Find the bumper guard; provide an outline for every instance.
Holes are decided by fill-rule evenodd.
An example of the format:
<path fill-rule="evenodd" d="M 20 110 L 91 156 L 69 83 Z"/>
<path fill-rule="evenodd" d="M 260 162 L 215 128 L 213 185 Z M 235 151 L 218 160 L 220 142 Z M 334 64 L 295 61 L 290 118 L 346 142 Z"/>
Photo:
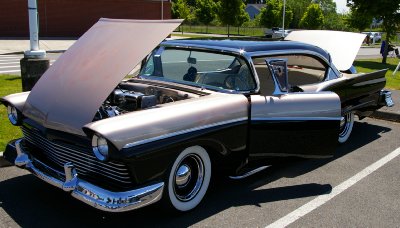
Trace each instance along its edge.
<path fill-rule="evenodd" d="M 113 192 L 106 190 L 80 179 L 73 164 L 71 162 L 64 164 L 64 174 L 57 171 L 35 159 L 30 157 L 21 144 L 22 139 L 20 139 L 15 142 L 15 147 L 17 154 L 14 164 L 19 167 L 27 169 L 33 174 L 44 181 L 65 191 L 70 192 L 73 197 L 91 206 L 104 211 L 113 212 L 120 212 L 133 210 L 156 202 L 161 199 L 164 186 L 163 182 L 148 186 L 142 188 L 124 192 Z M 42 170 L 51 170 L 52 172 L 56 172 L 65 177 L 65 182 L 56 177 L 55 177 Z M 41 168 L 37 167 L 33 164 L 33 160 L 39 163 Z"/>

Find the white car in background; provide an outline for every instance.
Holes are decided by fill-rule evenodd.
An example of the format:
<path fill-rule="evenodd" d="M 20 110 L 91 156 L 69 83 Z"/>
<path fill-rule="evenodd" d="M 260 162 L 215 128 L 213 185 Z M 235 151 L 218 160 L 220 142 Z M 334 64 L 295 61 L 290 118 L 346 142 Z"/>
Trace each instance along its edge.
<path fill-rule="evenodd" d="M 293 31 L 289 30 L 283 30 L 282 28 L 274 27 L 272 28 L 267 30 L 265 33 L 266 38 L 278 38 L 285 37 L 291 32 Z"/>
<path fill-rule="evenodd" d="M 382 38 L 382 34 L 379 32 L 362 32 L 362 34 L 366 34 L 369 38 L 371 43 L 372 41 L 373 43 L 373 39 L 375 39 L 375 42 L 380 42 Z"/>

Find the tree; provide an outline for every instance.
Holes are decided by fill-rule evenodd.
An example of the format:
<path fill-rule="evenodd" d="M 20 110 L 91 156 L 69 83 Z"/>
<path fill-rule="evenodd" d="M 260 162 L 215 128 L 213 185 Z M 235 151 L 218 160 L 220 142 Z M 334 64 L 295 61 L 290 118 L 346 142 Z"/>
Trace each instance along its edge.
<path fill-rule="evenodd" d="M 228 38 L 230 34 L 230 26 L 241 26 L 244 22 L 249 20 L 249 16 L 245 10 L 245 5 L 242 0 L 220 0 L 218 5 L 217 8 L 218 16 L 222 24 L 228 26 Z"/>
<path fill-rule="evenodd" d="M 349 28 L 346 23 L 347 14 L 335 13 L 331 13 L 333 14 L 328 14 L 328 15 L 324 17 L 324 21 L 323 28 L 329 30 L 345 31 L 349 30 Z"/>
<path fill-rule="evenodd" d="M 389 41 L 393 38 L 396 32 L 399 27 L 400 21 L 400 15 L 398 12 L 400 8 L 400 0 L 381 0 L 377 1 L 365 0 L 347 0 L 348 5 L 352 11 L 356 11 L 361 14 L 368 14 L 373 17 L 377 19 L 382 19 L 383 21 L 382 27 L 386 33 L 386 36 L 384 52 L 382 62 L 386 64 L 386 60 L 388 49 L 388 45 Z"/>
<path fill-rule="evenodd" d="M 206 29 L 206 33 L 208 33 L 208 25 L 215 19 L 216 15 L 216 11 L 217 7 L 216 3 L 212 0 L 198 0 L 197 3 L 197 9 L 195 12 L 195 14 L 198 20 L 202 23 L 207 26 Z"/>
<path fill-rule="evenodd" d="M 332 13 L 335 13 L 336 15 L 336 3 L 332 0 L 313 0 L 312 3 L 318 4 L 325 15 Z"/>
<path fill-rule="evenodd" d="M 262 8 L 259 15 L 260 15 L 260 25 L 263 26 L 271 28 L 271 27 L 275 27 L 281 25 L 282 21 L 283 11 L 283 5 L 281 1 L 277 0 L 268 0 L 265 7 Z M 287 6 L 285 10 L 285 27 L 288 27 L 291 22 L 293 18 L 293 12 L 289 6 Z"/>
<path fill-rule="evenodd" d="M 306 11 L 300 21 L 300 25 L 302 28 L 311 29 L 320 29 L 324 22 L 324 18 L 323 13 L 319 5 L 314 3 L 308 6 Z"/>
<path fill-rule="evenodd" d="M 186 4 L 185 4 L 184 0 L 174 0 L 172 3 L 171 12 L 172 10 L 172 16 L 173 18 L 186 19 L 189 17 L 190 11 Z"/>
<path fill-rule="evenodd" d="M 300 21 L 304 14 L 308 6 L 310 5 L 311 1 L 309 0 L 287 0 L 286 5 L 288 7 L 292 10 L 293 14 L 293 17 L 291 22 L 289 26 L 287 27 L 294 28 L 299 28 L 299 25 Z"/>
<path fill-rule="evenodd" d="M 372 17 L 370 14 L 361 14 L 359 11 L 351 9 L 349 14 L 347 15 L 346 20 L 345 19 L 347 25 L 352 28 L 356 29 L 360 32 L 364 31 L 365 29 L 369 27 L 371 23 L 373 18 Z"/>
<path fill-rule="evenodd" d="M 332 0 L 313 0 L 312 3 L 319 4 L 320 7 L 323 12 L 324 18 L 324 23 L 322 27 L 325 29 L 332 30 L 344 30 L 346 29 L 346 25 L 343 19 L 343 15 L 337 13 L 336 10 L 336 3 Z"/>

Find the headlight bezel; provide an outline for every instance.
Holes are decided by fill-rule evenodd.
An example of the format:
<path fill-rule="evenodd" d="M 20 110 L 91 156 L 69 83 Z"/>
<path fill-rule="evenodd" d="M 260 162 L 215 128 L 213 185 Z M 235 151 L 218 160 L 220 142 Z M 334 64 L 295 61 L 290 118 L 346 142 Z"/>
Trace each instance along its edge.
<path fill-rule="evenodd" d="M 92 141 L 92 148 L 93 152 L 97 159 L 103 162 L 108 160 L 110 147 L 109 147 L 107 139 L 98 134 L 93 134 Z"/>
<path fill-rule="evenodd" d="M 20 125 L 21 121 L 21 114 L 16 107 L 12 105 L 8 105 L 7 108 L 7 115 L 9 120 L 12 125 L 16 126 Z"/>

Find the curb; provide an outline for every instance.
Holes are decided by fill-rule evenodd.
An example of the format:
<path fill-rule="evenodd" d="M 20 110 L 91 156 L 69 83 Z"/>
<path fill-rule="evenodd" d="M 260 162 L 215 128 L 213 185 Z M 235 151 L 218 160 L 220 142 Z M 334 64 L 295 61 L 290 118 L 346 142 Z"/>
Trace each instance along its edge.
<path fill-rule="evenodd" d="M 14 165 L 12 164 L 6 160 L 5 160 L 3 156 L 3 152 L 0 152 L 0 168 L 4 167 L 8 167 Z"/>
<path fill-rule="evenodd" d="M 20 54 L 24 54 L 24 53 L 23 51 L 19 51 L 17 52 L 13 52 L 1 53 L 0 55 L 11 55 Z M 47 53 L 63 53 L 67 50 L 49 50 L 47 51 L 45 52 Z"/>
<path fill-rule="evenodd" d="M 395 122 L 400 122 L 400 114 L 394 113 L 389 112 L 375 111 L 370 117 L 378 119 L 382 119 L 383 120 Z"/>

